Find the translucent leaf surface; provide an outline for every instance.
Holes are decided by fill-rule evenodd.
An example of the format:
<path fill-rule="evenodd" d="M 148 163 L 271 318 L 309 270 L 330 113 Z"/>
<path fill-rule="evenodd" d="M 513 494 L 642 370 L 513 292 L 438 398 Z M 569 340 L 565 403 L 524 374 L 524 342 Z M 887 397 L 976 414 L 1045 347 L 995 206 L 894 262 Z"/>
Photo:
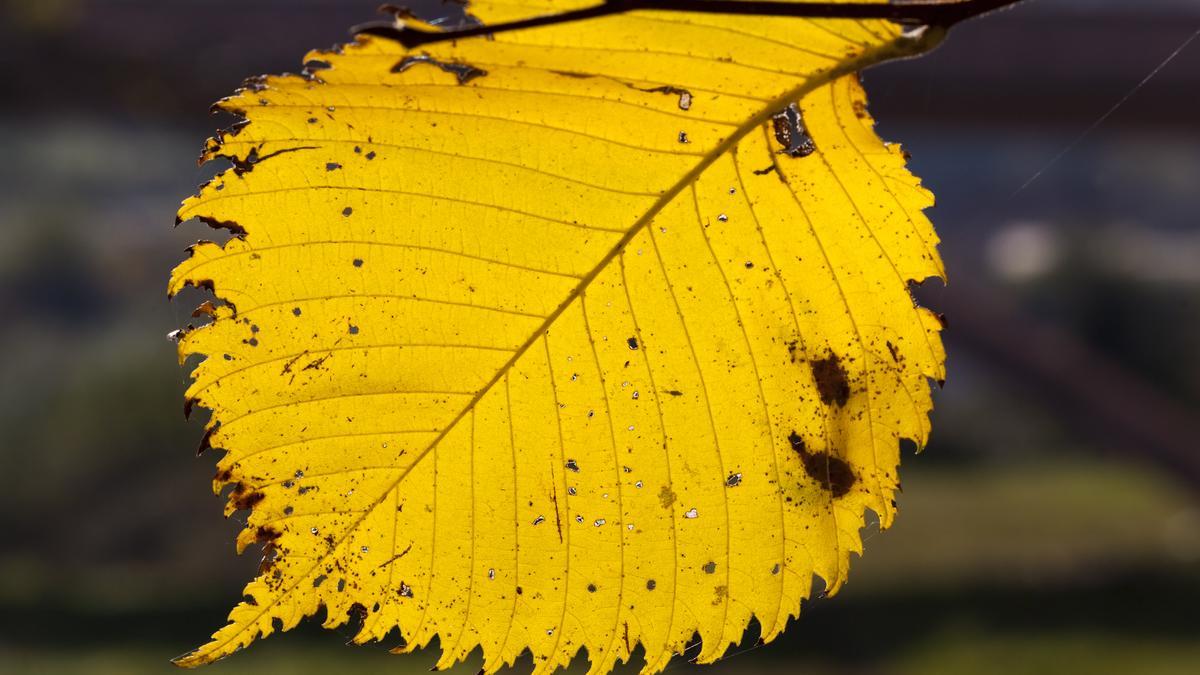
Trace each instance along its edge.
<path fill-rule="evenodd" d="M 891 524 L 900 438 L 925 443 L 931 405 L 928 379 L 943 379 L 939 320 L 911 300 L 908 283 L 942 273 L 925 209 L 932 197 L 905 169 L 902 152 L 874 135 L 856 70 L 926 48 L 932 37 L 906 37 L 889 22 L 638 12 L 406 49 L 393 40 L 367 36 L 337 52 L 312 52 L 307 76 L 262 77 L 219 105 L 249 120 L 210 142 L 204 157 L 230 157 L 236 164 L 184 203 L 179 213 L 235 232 L 227 244 L 199 243 L 171 277 L 172 294 L 188 285 L 211 287 L 221 302 L 203 307 L 213 321 L 181 337 L 180 357 L 202 354 L 187 399 L 214 411 L 205 443 L 224 451 L 213 488 L 231 488 L 227 510 L 251 509 L 237 545 L 266 544 L 261 572 L 211 642 L 178 660 L 187 667 L 213 661 L 325 608 L 325 626 L 361 620 L 358 642 L 402 634 L 406 650 L 440 639 L 444 668 L 481 645 L 488 673 L 531 650 L 537 672 L 550 672 L 585 648 L 595 672 L 605 672 L 641 644 L 652 673 L 699 634 L 701 662 L 716 660 L 756 616 L 766 642 L 778 636 L 819 577 L 831 593 L 844 583 L 867 508 Z M 474 3 L 470 11 L 490 24 L 563 5 Z"/>

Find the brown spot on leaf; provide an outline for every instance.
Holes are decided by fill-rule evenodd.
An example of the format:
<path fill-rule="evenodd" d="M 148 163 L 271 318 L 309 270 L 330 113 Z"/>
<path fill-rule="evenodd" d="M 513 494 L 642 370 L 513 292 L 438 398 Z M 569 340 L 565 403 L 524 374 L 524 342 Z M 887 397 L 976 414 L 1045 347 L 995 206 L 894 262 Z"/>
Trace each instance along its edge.
<path fill-rule="evenodd" d="M 563 537 L 561 516 L 558 505 L 556 486 L 552 490 L 551 497 L 554 507 L 556 522 L 556 529 L 561 544 L 564 540 Z M 575 460 L 571 460 L 572 464 Z M 537 524 L 536 520 L 534 524 Z"/>
<path fill-rule="evenodd" d="M 391 73 L 401 73 L 418 64 L 426 64 L 433 65 L 444 71 L 455 75 L 459 84 L 464 84 L 478 77 L 485 76 L 488 72 L 468 64 L 436 60 L 427 54 L 406 56 L 391 69 Z"/>
<path fill-rule="evenodd" d="M 856 477 L 846 462 L 840 458 L 832 457 L 825 453 L 814 453 L 804 458 L 804 464 L 806 473 L 829 491 L 835 499 L 846 494 L 856 481 Z"/>
<path fill-rule="evenodd" d="M 302 368 L 303 371 L 320 369 L 320 367 L 334 354 L 330 353 L 322 357 L 313 360 Z"/>
<path fill-rule="evenodd" d="M 836 354 L 826 358 L 810 361 L 813 374 L 821 400 L 827 405 L 845 406 L 851 393 L 847 374 Z"/>
<path fill-rule="evenodd" d="M 632 88 L 649 93 L 660 93 L 679 96 L 678 103 L 678 107 L 682 110 L 686 111 L 690 109 L 692 102 L 693 96 L 689 90 L 683 88 L 667 85 L 645 89 L 631 85 L 627 85 Z"/>
<path fill-rule="evenodd" d="M 295 380 L 295 374 L 291 368 L 302 358 L 308 354 L 307 349 L 305 351 L 289 360 L 285 363 L 280 374 L 282 376 L 292 374 L 289 384 Z"/>
<path fill-rule="evenodd" d="M 793 450 L 804 455 L 807 450 L 802 438 L 794 431 L 792 431 L 788 438 L 790 444 Z"/>
<path fill-rule="evenodd" d="M 230 495 L 230 499 L 236 510 L 249 510 L 262 501 L 265 496 L 262 492 L 258 491 L 244 492 L 244 486 L 239 483 Z"/>
<path fill-rule="evenodd" d="M 548 71 L 558 75 L 575 79 L 586 79 L 596 77 L 596 75 L 588 73 L 583 73 L 574 71 L 554 70 Z"/>
<path fill-rule="evenodd" d="M 230 161 L 233 165 L 235 175 L 241 176 L 253 170 L 255 166 L 268 159 L 284 154 L 297 151 L 319 149 L 318 146 L 300 146 L 280 149 L 263 155 L 259 155 L 260 146 L 251 149 L 245 158 L 228 155 L 216 155 Z M 310 123 L 316 120 L 312 119 Z"/>
<path fill-rule="evenodd" d="M 666 509 L 671 507 L 675 502 L 677 498 L 675 493 L 668 486 L 664 485 L 660 491 L 659 497 L 662 508 Z"/>
<path fill-rule="evenodd" d="M 898 363 L 902 360 L 898 349 L 891 341 L 887 341 L 886 345 L 889 351 L 894 362 Z"/>
<path fill-rule="evenodd" d="M 827 452 L 810 452 L 799 435 L 794 430 L 788 437 L 790 446 L 800 455 L 806 474 L 831 493 L 832 497 L 838 498 L 847 494 L 857 479 L 849 465 L 842 459 L 830 456 Z"/>
<path fill-rule="evenodd" d="M 382 568 L 392 563 L 408 554 L 411 550 L 414 544 L 410 543 L 403 551 L 393 556 L 389 559 L 383 563 L 381 563 L 378 567 Z"/>
<path fill-rule="evenodd" d="M 794 339 L 786 343 L 786 347 L 788 351 L 790 359 L 792 363 L 796 363 L 797 359 L 797 354 L 799 347 L 799 340 Z"/>

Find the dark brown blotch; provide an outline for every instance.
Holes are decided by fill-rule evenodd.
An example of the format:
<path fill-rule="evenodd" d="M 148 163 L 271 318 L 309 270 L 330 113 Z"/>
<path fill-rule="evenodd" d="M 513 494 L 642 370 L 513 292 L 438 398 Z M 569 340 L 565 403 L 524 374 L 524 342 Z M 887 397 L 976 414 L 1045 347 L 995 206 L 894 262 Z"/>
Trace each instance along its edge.
<path fill-rule="evenodd" d="M 825 452 L 810 452 L 799 435 L 794 430 L 788 437 L 790 445 L 800 456 L 806 473 L 821 486 L 830 492 L 832 497 L 837 498 L 841 497 L 848 493 L 855 483 L 857 479 L 851 468 L 844 460 L 832 456 Z"/>
<path fill-rule="evenodd" d="M 238 484 L 235 489 L 230 495 L 230 499 L 236 510 L 248 510 L 252 508 L 264 499 L 265 495 L 259 491 L 244 492 L 244 485 Z"/>
<path fill-rule="evenodd" d="M 827 405 L 845 406 L 850 396 L 850 388 L 848 376 L 837 355 L 833 354 L 826 358 L 809 361 L 820 398 Z"/>
<path fill-rule="evenodd" d="M 836 498 L 841 497 L 847 494 L 856 481 L 856 476 L 845 461 L 822 452 L 809 454 L 802 459 L 807 474 L 815 480 Z"/>

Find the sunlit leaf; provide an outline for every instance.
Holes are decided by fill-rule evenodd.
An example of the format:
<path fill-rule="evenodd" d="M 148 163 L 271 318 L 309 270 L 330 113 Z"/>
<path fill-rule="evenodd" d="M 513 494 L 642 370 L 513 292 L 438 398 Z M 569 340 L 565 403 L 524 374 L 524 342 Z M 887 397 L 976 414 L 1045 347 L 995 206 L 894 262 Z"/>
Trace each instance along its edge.
<path fill-rule="evenodd" d="M 537 672 L 550 672 L 584 648 L 597 673 L 642 647 L 651 673 L 700 635 L 702 663 L 717 659 L 756 616 L 766 642 L 777 637 L 820 578 L 830 594 L 844 583 L 867 508 L 892 523 L 900 439 L 927 440 L 931 379 L 943 378 L 939 320 L 911 299 L 908 282 L 942 275 L 933 229 L 921 212 L 933 199 L 905 169 L 902 151 L 875 136 L 856 71 L 882 60 L 920 52 L 936 40 L 933 31 L 904 36 L 896 23 L 669 12 L 636 12 L 406 49 L 391 38 L 365 37 L 339 51 L 311 53 L 307 74 L 256 79 L 219 106 L 249 120 L 209 143 L 204 158 L 229 157 L 234 164 L 181 206 L 180 219 L 199 218 L 236 234 L 226 244 L 200 243 L 172 274 L 170 292 L 192 285 L 212 288 L 219 300 L 202 308 L 212 323 L 182 335 L 180 357 L 202 354 L 187 400 L 214 411 L 205 443 L 225 451 L 213 488 L 231 488 L 227 510 L 251 509 L 237 548 L 266 544 L 261 573 L 211 642 L 179 660 L 188 666 L 212 662 L 322 609 L 328 628 L 359 620 L 358 643 L 402 634 L 406 651 L 440 640 L 444 668 L 481 645 L 488 673 L 531 650 Z M 565 3 L 472 3 L 472 14 L 491 25 Z"/>

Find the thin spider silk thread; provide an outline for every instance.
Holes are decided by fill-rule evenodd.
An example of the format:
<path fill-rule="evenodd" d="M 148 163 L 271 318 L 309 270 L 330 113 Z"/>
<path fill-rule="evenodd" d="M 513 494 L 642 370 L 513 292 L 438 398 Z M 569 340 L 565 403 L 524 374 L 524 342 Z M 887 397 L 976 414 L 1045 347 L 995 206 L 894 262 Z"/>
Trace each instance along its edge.
<path fill-rule="evenodd" d="M 1036 181 L 1047 171 L 1054 166 L 1097 129 L 1112 115 L 1127 102 L 1152 79 L 1186 49 L 1200 34 L 1200 29 L 1197 29 L 1147 75 L 1111 107 L 1065 147 L 1010 195 L 1010 199 L 1022 192 Z"/>

